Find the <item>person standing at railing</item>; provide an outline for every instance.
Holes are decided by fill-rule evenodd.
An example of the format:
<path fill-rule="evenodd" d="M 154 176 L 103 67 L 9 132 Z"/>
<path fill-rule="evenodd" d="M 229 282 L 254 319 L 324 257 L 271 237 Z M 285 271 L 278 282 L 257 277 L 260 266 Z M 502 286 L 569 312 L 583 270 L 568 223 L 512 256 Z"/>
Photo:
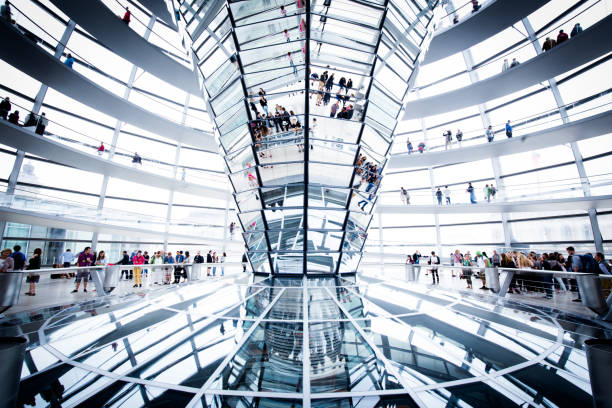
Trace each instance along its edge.
<path fill-rule="evenodd" d="M 209 250 L 209 251 L 206 256 L 207 270 L 207 276 L 211 276 L 211 268 L 210 264 L 214 263 L 213 262 L 213 259 L 212 250 Z"/>
<path fill-rule="evenodd" d="M 220 257 L 221 269 L 221 276 L 224 276 L 225 267 L 224 265 L 226 261 L 227 256 L 226 252 L 223 252 L 221 258 Z"/>
<path fill-rule="evenodd" d="M 501 265 L 501 256 L 498 254 L 496 250 L 493 250 L 493 254 L 490 259 L 493 268 L 494 267 L 500 267 Z"/>
<path fill-rule="evenodd" d="M 19 126 L 19 112 L 20 111 L 16 110 L 8 115 L 8 122 L 9 122 L 13 124 Z"/>
<path fill-rule="evenodd" d="M 581 27 L 580 23 L 576 23 L 572 30 L 570 34 L 571 38 L 572 38 L 579 34 L 583 32 L 583 28 Z"/>
<path fill-rule="evenodd" d="M 507 138 L 512 138 L 513 131 L 512 127 L 510 123 L 510 121 L 509 119 L 505 125 L 505 130 Z"/>
<path fill-rule="evenodd" d="M 612 269 L 610 265 L 606 260 L 604 254 L 600 252 L 597 252 L 594 258 L 600 269 L 600 273 L 603 274 L 608 275 L 612 275 Z"/>
<path fill-rule="evenodd" d="M 95 265 L 98 266 L 105 266 L 105 268 L 108 264 L 108 261 L 106 257 L 105 256 L 105 251 L 100 251 L 97 256 L 96 258 Z"/>
<path fill-rule="evenodd" d="M 126 10 L 122 19 L 123 22 L 128 26 L 131 21 L 131 13 L 128 6 L 124 9 Z"/>
<path fill-rule="evenodd" d="M 21 251 L 21 247 L 20 245 L 16 245 L 13 247 L 13 251 L 10 256 L 13 258 L 14 264 L 13 269 L 16 271 L 20 271 L 24 269 L 26 264 L 26 257 Z"/>
<path fill-rule="evenodd" d="M 494 133 L 490 124 L 486 130 L 485 129 L 485 134 L 488 142 L 490 143 L 493 142 L 494 138 Z"/>
<path fill-rule="evenodd" d="M 174 283 L 176 284 L 180 283 L 180 280 L 184 270 L 183 264 L 185 263 L 185 256 L 184 256 L 182 251 L 176 251 L 175 260 L 176 265 L 174 271 Z"/>
<path fill-rule="evenodd" d="M 241 260 L 243 269 L 243 273 L 246 273 L 248 262 L 248 258 L 246 253 L 243 253 L 242 258 Z"/>
<path fill-rule="evenodd" d="M 134 267 L 134 283 L 133 287 L 142 287 L 142 268 L 140 267 Z M 143 256 L 141 251 L 139 250 L 135 256 L 134 256 L 132 261 L 134 265 L 144 265 L 145 261 L 145 259 Z"/>
<path fill-rule="evenodd" d="M 464 255 L 464 256 L 462 260 L 462 265 L 468 268 L 462 268 L 462 273 L 461 278 L 466 280 L 467 285 L 467 289 L 472 289 L 472 281 L 471 277 L 472 273 L 471 266 L 473 266 L 473 264 L 469 252 Z"/>
<path fill-rule="evenodd" d="M 145 260 L 145 265 L 149 264 L 150 258 L 148 251 L 144 251 L 143 256 Z M 144 269 L 143 272 L 146 278 L 147 277 L 148 279 L 148 269 Z"/>
<path fill-rule="evenodd" d="M 469 193 L 470 199 L 471 204 L 475 204 L 477 203 L 475 194 L 475 190 L 470 181 L 468 184 L 468 187 L 466 191 L 467 192 Z"/>
<path fill-rule="evenodd" d="M 0 16 L 10 22 L 12 21 L 12 12 L 10 8 L 10 4 L 8 0 L 0 7 Z"/>
<path fill-rule="evenodd" d="M 5 97 L 0 103 L 0 118 L 7 120 L 7 117 L 12 108 L 9 97 Z"/>
<path fill-rule="evenodd" d="M 71 266 L 74 261 L 74 253 L 69 248 L 64 252 L 62 253 L 60 257 L 59 262 L 64 268 L 67 268 Z"/>
<path fill-rule="evenodd" d="M 26 270 L 37 270 L 41 268 L 41 262 L 42 248 L 36 248 L 33 253 L 32 257 L 29 261 Z M 29 283 L 29 290 L 25 294 L 29 296 L 35 296 L 35 286 L 39 281 L 40 275 L 33 273 L 29 273 L 26 279 L 26 282 Z"/>
<path fill-rule="evenodd" d="M 44 132 L 49 122 L 47 118 L 46 119 L 46 114 L 43 112 L 38 118 L 36 125 L 35 133 L 39 135 L 44 135 Z"/>
<path fill-rule="evenodd" d="M 440 188 L 438 186 L 436 193 L 435 191 L 435 195 L 437 200 L 438 205 L 442 205 L 442 198 L 443 194 Z"/>
<path fill-rule="evenodd" d="M 566 248 L 568 255 L 567 263 L 566 266 L 569 271 L 583 273 L 588 273 L 599 274 L 600 269 L 596 263 L 594 257 L 589 253 L 582 255 L 577 255 L 573 246 L 570 246 Z M 574 302 L 582 302 L 580 291 L 578 289 L 578 298 L 571 300 Z M 578 288 L 577 281 L 575 286 Z"/>
<path fill-rule="evenodd" d="M 430 269 L 430 270 L 432 277 L 432 284 L 436 284 L 436 278 L 439 285 L 439 279 L 438 266 L 436 266 L 440 264 L 440 259 L 435 253 L 435 251 L 432 251 L 429 259 L 428 264 L 433 266 Z"/>
<path fill-rule="evenodd" d="M 0 272 L 12 272 L 14 267 L 14 261 L 11 257 L 12 250 L 8 248 L 6 248 L 0 252 Z"/>
<path fill-rule="evenodd" d="M 486 280 L 485 269 L 490 267 L 490 261 L 487 257 L 486 254 L 479 251 L 477 251 L 476 256 L 474 261 L 479 268 L 478 275 L 482 282 L 482 286 L 479 288 L 484 290 L 488 289 L 486 286 Z"/>
<path fill-rule="evenodd" d="M 185 266 L 185 264 L 190 264 L 194 261 L 193 260 L 189 252 L 190 251 L 185 251 L 185 254 L 183 262 L 183 269 L 182 274 L 181 274 L 185 282 L 189 279 L 187 278 L 191 276 L 191 266 Z"/>
<path fill-rule="evenodd" d="M 218 263 L 219 261 L 219 259 L 216 252 L 213 252 L 212 257 L 212 262 L 214 263 Z M 216 276 L 216 272 L 217 268 L 216 266 L 213 266 L 212 271 L 212 275 L 215 276 Z"/>
<path fill-rule="evenodd" d="M 102 156 L 105 150 L 105 147 L 103 142 L 101 142 L 99 148 L 98 146 L 97 152 L 99 156 Z"/>
<path fill-rule="evenodd" d="M 130 258 L 126 251 L 122 251 L 122 258 L 117 262 L 114 264 L 121 265 L 130 265 Z M 129 278 L 129 271 L 125 269 L 121 271 L 120 280 L 123 279 L 124 273 L 125 275 L 125 279 L 128 280 Z"/>
<path fill-rule="evenodd" d="M 75 61 L 75 60 L 70 53 L 68 53 L 66 58 L 64 62 L 64 65 L 68 66 L 71 69 L 73 69 L 73 65 Z"/>
<path fill-rule="evenodd" d="M 160 265 L 164 264 L 164 258 L 161 253 L 161 251 L 157 251 L 153 256 L 150 261 L 151 266 L 152 265 Z M 151 271 L 151 277 L 154 284 L 157 284 L 162 280 L 160 279 L 162 272 L 161 268 L 152 268 Z"/>
<path fill-rule="evenodd" d="M 451 192 L 447 185 L 446 187 L 445 185 L 443 192 L 445 199 L 446 205 L 450 205 L 451 203 Z"/>
<path fill-rule="evenodd" d="M 170 283 L 172 272 L 174 268 L 172 267 L 166 267 L 164 271 L 164 280 L 163 284 L 165 285 L 169 285 Z M 164 258 L 164 264 L 173 265 L 175 262 L 171 252 L 168 252 Z"/>
<path fill-rule="evenodd" d="M 85 247 L 84 251 L 80 253 L 77 259 L 77 266 L 82 267 L 88 267 L 94 264 L 95 260 L 90 247 Z M 76 278 L 76 286 L 72 293 L 77 293 L 82 279 L 84 292 L 87 292 L 87 283 L 89 276 L 89 271 L 84 269 L 77 271 Z"/>

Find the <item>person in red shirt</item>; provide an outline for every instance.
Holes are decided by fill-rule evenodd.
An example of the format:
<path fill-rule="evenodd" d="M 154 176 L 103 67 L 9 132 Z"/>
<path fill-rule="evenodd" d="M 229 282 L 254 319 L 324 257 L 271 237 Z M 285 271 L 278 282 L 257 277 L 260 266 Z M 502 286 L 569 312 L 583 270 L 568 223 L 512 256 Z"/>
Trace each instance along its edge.
<path fill-rule="evenodd" d="M 557 37 L 557 45 L 558 45 L 567 40 L 568 40 L 568 34 L 563 31 L 565 30 L 560 30 Z"/>
<path fill-rule="evenodd" d="M 128 7 L 126 7 L 126 11 L 123 17 L 122 21 L 128 25 L 129 25 L 131 18 L 131 12 L 130 12 Z"/>
<path fill-rule="evenodd" d="M 105 150 L 105 147 L 102 141 L 101 143 L 97 150 L 99 156 L 102 156 Z"/>
<path fill-rule="evenodd" d="M 134 279 L 135 285 L 134 283 L 133 287 L 142 287 L 142 268 L 140 267 L 135 267 L 134 270 Z M 140 250 L 139 250 L 132 260 L 134 265 L 142 265 L 145 263 L 145 259 Z"/>

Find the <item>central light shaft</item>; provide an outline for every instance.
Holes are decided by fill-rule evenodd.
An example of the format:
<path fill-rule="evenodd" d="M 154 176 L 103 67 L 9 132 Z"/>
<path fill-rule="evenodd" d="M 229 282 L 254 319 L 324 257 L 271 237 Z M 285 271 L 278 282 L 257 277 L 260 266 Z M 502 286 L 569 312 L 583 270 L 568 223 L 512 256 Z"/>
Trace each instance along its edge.
<path fill-rule="evenodd" d="M 397 119 L 417 55 L 409 50 L 418 48 L 432 14 L 425 4 L 422 9 L 402 1 L 282 1 L 260 0 L 223 2 L 213 1 L 201 5 L 196 0 L 180 5 L 203 78 L 208 109 L 214 119 L 238 209 L 249 259 L 255 272 L 281 274 L 340 274 L 357 272 Z M 415 40 L 405 35 L 412 32 Z"/>

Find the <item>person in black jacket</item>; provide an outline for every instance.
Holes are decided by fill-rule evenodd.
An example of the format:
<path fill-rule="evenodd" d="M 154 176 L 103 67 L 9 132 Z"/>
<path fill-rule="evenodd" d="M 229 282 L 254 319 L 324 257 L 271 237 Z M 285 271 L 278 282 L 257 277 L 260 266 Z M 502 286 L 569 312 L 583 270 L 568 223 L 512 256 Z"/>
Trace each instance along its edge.
<path fill-rule="evenodd" d="M 204 258 L 201 254 L 199 250 L 194 258 L 194 263 L 198 264 L 199 263 L 204 263 Z"/>
<path fill-rule="evenodd" d="M 248 259 L 246 254 L 245 252 L 242 256 L 242 261 L 243 273 L 245 273 L 247 269 L 247 267 Z"/>
<path fill-rule="evenodd" d="M 41 256 L 42 252 L 41 248 L 36 248 L 33 253 L 33 257 L 29 261 L 26 270 L 36 270 L 40 269 L 41 265 Z M 35 296 L 35 284 L 39 282 L 40 275 L 31 273 L 27 276 L 26 280 L 29 284 L 29 291 L 24 294 L 31 296 Z"/>
<path fill-rule="evenodd" d="M 130 259 L 127 253 L 127 251 L 123 251 L 123 254 L 122 259 L 115 263 L 118 265 L 130 265 Z M 122 270 L 121 273 L 120 279 L 123 279 L 123 275 L 125 274 L 126 280 L 133 278 L 130 275 L 128 270 Z"/>
<path fill-rule="evenodd" d="M 210 265 L 213 261 L 212 254 L 212 250 L 210 250 L 207 255 L 206 259 L 206 263 L 209 264 L 207 268 L 207 276 L 211 276 L 211 267 Z"/>

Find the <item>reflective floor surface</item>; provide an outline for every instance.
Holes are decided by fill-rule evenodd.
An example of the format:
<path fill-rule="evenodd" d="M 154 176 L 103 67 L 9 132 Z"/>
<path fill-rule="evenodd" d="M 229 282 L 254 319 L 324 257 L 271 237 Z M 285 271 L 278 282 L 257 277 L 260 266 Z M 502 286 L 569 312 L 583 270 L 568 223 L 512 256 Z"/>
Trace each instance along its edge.
<path fill-rule="evenodd" d="M 15 314 L 0 321 L 4 334 L 22 331 L 30 340 L 19 391 L 21 404 L 43 407 L 185 407 L 536 407 L 589 407 L 592 402 L 583 342 L 590 337 L 611 337 L 612 331 L 592 320 L 584 320 L 553 309 L 539 310 L 512 301 L 466 295 L 414 283 L 338 278 L 257 278 L 242 276 L 126 296 L 92 300 L 78 305 Z"/>

